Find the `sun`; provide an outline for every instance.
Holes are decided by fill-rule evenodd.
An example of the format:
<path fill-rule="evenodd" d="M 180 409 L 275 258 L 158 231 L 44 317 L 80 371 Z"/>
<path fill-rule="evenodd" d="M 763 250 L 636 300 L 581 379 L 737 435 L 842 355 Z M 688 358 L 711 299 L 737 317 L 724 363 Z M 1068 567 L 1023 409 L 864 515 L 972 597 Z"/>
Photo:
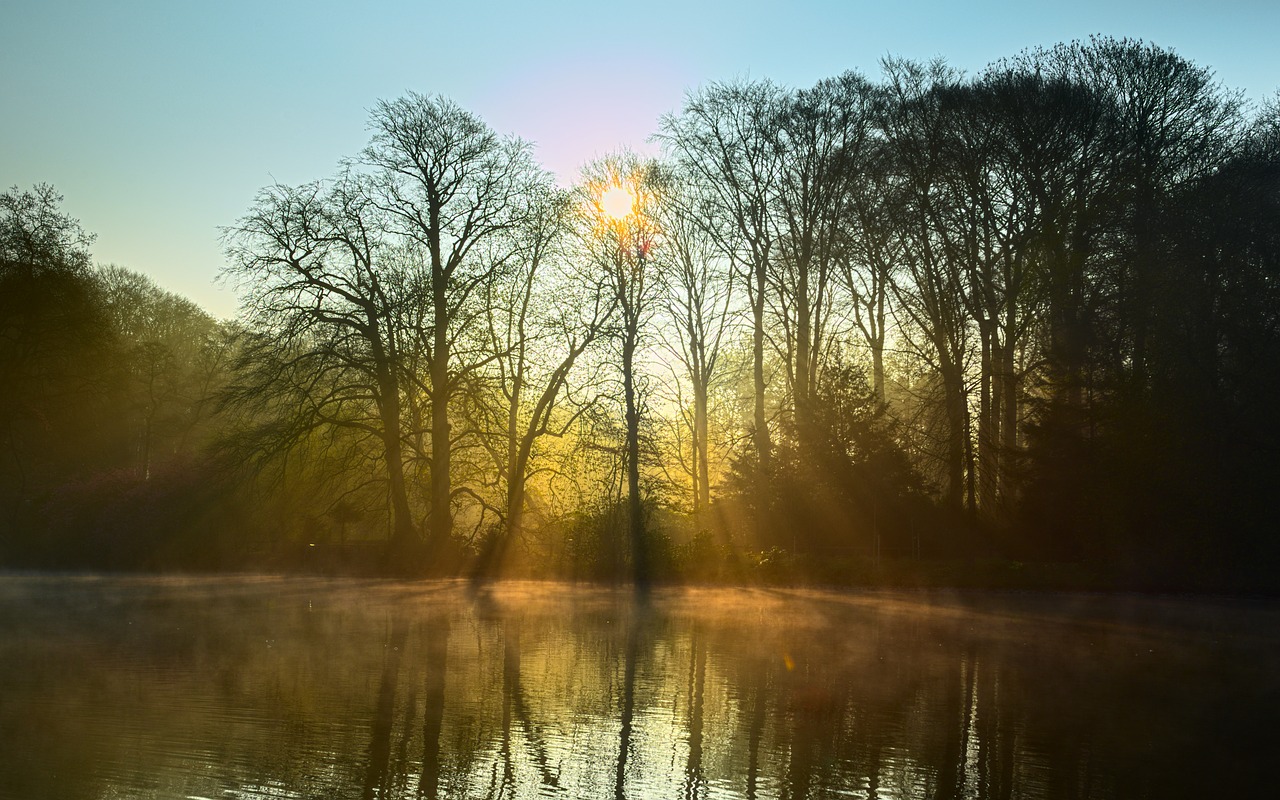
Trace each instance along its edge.
<path fill-rule="evenodd" d="M 636 198 L 634 192 L 623 186 L 612 186 L 603 192 L 600 198 L 600 207 L 604 214 L 614 220 L 622 220 L 629 216 L 633 213 Z"/>

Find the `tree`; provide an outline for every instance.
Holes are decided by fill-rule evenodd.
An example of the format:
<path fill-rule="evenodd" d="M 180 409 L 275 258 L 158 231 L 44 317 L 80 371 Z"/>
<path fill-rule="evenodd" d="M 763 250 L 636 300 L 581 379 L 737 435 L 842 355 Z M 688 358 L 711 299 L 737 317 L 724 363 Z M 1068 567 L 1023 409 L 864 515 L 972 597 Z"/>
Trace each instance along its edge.
<path fill-rule="evenodd" d="M 220 324 L 191 301 L 161 289 L 145 276 L 115 265 L 100 269 L 96 275 L 111 324 L 118 335 L 129 378 L 127 387 L 135 445 L 137 471 L 148 479 L 156 462 L 166 456 L 192 455 L 211 442 L 215 394 L 225 382 L 232 352 L 230 327 Z"/>
<path fill-rule="evenodd" d="M 734 316 L 733 274 L 728 262 L 717 246 L 716 237 L 708 232 L 705 211 L 697 194 L 690 192 L 687 183 L 674 180 L 666 202 L 658 211 L 664 246 L 657 256 L 665 291 L 665 313 L 672 323 L 673 334 L 663 336 L 665 344 L 685 374 L 676 377 L 677 383 L 687 381 L 693 394 L 691 417 L 686 420 L 690 435 L 691 457 L 688 470 L 693 482 L 693 509 L 695 517 L 709 510 L 711 484 L 709 411 L 710 393 L 722 370 L 721 353 Z M 680 416 L 686 416 L 685 404 L 678 403 Z"/>
<path fill-rule="evenodd" d="M 777 290 L 784 332 L 787 369 L 799 436 L 805 436 L 812 416 L 812 394 L 826 339 L 838 254 L 848 222 L 845 215 L 856 169 L 870 134 L 871 85 L 858 74 L 850 72 L 787 96 L 779 109 L 772 134 L 780 157 L 779 176 L 772 204 L 778 219 L 778 257 L 774 266 L 779 275 Z"/>
<path fill-rule="evenodd" d="M 1077 139 L 1076 97 L 1072 88 L 1034 74 L 991 71 L 978 80 L 937 88 L 945 132 L 941 141 L 942 157 L 938 171 L 939 213 L 936 222 L 946 257 L 959 267 L 963 306 L 977 333 L 977 506 L 987 517 L 995 516 L 1012 491 L 1012 465 L 1017 455 L 1020 391 L 1026 364 L 1035 360 L 1036 344 L 1030 340 L 1045 301 L 1046 249 L 1051 246 Z"/>
<path fill-rule="evenodd" d="M 498 511 L 503 531 L 491 539 L 477 571 L 484 573 L 523 534 L 528 485 L 536 467 L 537 447 L 543 438 L 562 438 L 590 403 L 572 401 L 588 387 L 569 383 L 581 356 L 597 342 L 616 302 L 603 280 L 588 271 L 574 269 L 568 240 L 572 224 L 572 196 L 566 192 L 545 187 L 529 193 L 530 207 L 521 225 L 513 231 L 512 267 L 501 279 L 484 285 L 488 347 L 497 356 L 486 371 L 471 402 L 484 417 L 482 441 L 490 454 L 501 495 Z M 560 415 L 566 401 L 577 406 Z"/>
<path fill-rule="evenodd" d="M 753 413 L 751 433 L 759 466 L 767 474 L 771 450 L 765 394 L 765 318 L 767 277 L 776 242 L 771 203 L 779 178 L 781 156 L 773 135 L 778 113 L 785 99 L 785 92 L 772 82 L 741 82 L 713 84 L 687 96 L 682 113 L 663 115 L 657 137 L 689 176 L 719 221 L 707 230 L 716 235 L 722 252 L 747 274 L 745 283 L 752 316 Z"/>
<path fill-rule="evenodd" d="M 37 184 L 31 191 L 20 192 L 17 185 L 0 195 L 0 261 L 7 275 L 18 274 L 34 277 L 48 273 L 85 275 L 91 266 L 89 249 L 96 237 L 84 231 L 78 221 L 63 214 L 59 207 L 64 198 L 49 184 Z"/>
<path fill-rule="evenodd" d="M 372 202 L 367 181 L 348 172 L 332 182 L 264 189 L 247 215 L 224 232 L 228 261 L 225 272 L 243 292 L 242 314 L 250 328 L 237 364 L 238 379 L 228 388 L 227 401 L 242 407 L 265 404 L 276 413 L 258 428 L 259 447 L 271 452 L 288 451 L 316 430 L 345 431 L 360 441 L 375 442 L 386 471 L 388 501 L 392 511 L 394 548 L 405 548 L 417 537 L 406 482 L 402 436 L 405 419 L 403 411 L 406 289 L 414 285 L 414 264 L 387 242 L 385 215 Z"/>
<path fill-rule="evenodd" d="M 1178 185 L 1205 177 L 1219 167 L 1242 130 L 1241 99 L 1214 81 L 1212 70 L 1189 62 L 1172 51 L 1134 40 L 1094 37 L 1087 46 L 1079 44 L 1063 47 L 1063 56 L 1083 80 L 1100 88 L 1115 107 L 1110 145 L 1120 190 L 1123 235 L 1116 286 L 1123 314 L 1124 367 L 1136 386 L 1146 388 L 1149 341 L 1160 303 L 1160 262 L 1165 249 L 1160 234 L 1160 218 Z"/>
<path fill-rule="evenodd" d="M 905 260 L 905 242 L 897 227 L 901 220 L 902 189 L 893 168 L 893 157 L 890 147 L 881 139 L 877 138 L 869 143 L 858 159 L 847 161 L 847 167 L 852 173 L 844 225 L 836 233 L 842 240 L 837 250 L 838 275 L 850 300 L 853 322 L 871 354 L 873 392 L 881 403 L 887 402 L 885 356 L 889 326 L 892 320 L 890 308 L 891 291 Z"/>
<path fill-rule="evenodd" d="M 484 254 L 484 247 L 519 225 L 528 206 L 524 198 L 549 179 L 533 162 L 529 144 L 519 139 L 500 137 L 478 118 L 447 99 L 411 93 L 401 99 L 379 102 L 371 116 L 372 140 L 358 162 L 374 171 L 368 194 L 371 203 L 384 213 L 388 232 L 419 245 L 427 257 L 423 284 L 424 309 L 413 342 L 425 365 L 425 374 L 414 375 L 416 386 L 430 398 L 430 539 L 436 548 L 448 543 L 453 531 L 451 460 L 456 443 L 450 419 L 450 402 L 470 374 L 496 356 L 481 349 L 468 349 L 465 338 L 483 313 L 483 290 L 506 260 L 502 254 Z"/>
<path fill-rule="evenodd" d="M 1216 83 L 1210 71 L 1149 43 L 1100 37 L 1021 55 L 1014 63 L 1018 75 L 1043 75 L 1054 85 L 1073 89 L 1075 114 L 1056 113 L 1057 125 L 1073 131 L 1074 144 L 1052 172 L 1068 189 L 1044 191 L 1049 328 L 1041 396 L 1033 396 L 1027 467 L 1029 491 L 1023 514 L 1061 537 L 1051 547 L 1077 555 L 1119 561 L 1168 561 L 1201 535 L 1188 530 L 1199 518 L 1208 529 L 1247 505 L 1220 483 L 1233 469 L 1212 467 L 1240 440 L 1220 426 L 1229 414 L 1219 367 L 1232 359 L 1227 331 L 1257 313 L 1228 311 L 1235 283 L 1265 259 L 1245 241 L 1266 239 L 1255 212 L 1267 208 L 1266 194 L 1248 173 L 1266 174 L 1256 161 L 1241 171 L 1233 164 L 1247 138 L 1239 96 Z M 1253 441 L 1266 437 L 1264 425 L 1248 434 Z M 1245 278 L 1259 298 L 1269 293 Z M 1232 464 L 1252 461 L 1236 450 Z M 1175 556 L 1188 563 L 1207 555 Z M 1234 221 L 1222 226 L 1225 209 Z M 1249 481 L 1227 479 L 1235 487 Z"/>
<path fill-rule="evenodd" d="M 5 502 L 7 519 L 20 518 L 37 498 L 69 478 L 115 462 L 122 447 L 119 426 L 113 423 L 122 415 L 123 376 L 117 342 L 102 301 L 100 287 L 90 269 L 90 247 L 94 238 L 60 209 L 62 198 L 51 186 L 41 184 L 26 192 L 15 187 L 0 195 L 0 374 L 5 389 L 0 394 L 0 443 L 4 453 L 0 469 L 0 496 Z"/>
<path fill-rule="evenodd" d="M 634 579 L 642 587 L 649 579 L 647 542 L 640 486 L 640 455 L 641 401 L 636 358 L 658 298 L 651 251 L 659 238 L 659 210 L 668 181 L 657 163 L 627 154 L 589 164 L 584 170 L 585 212 L 584 241 L 592 263 L 603 271 L 617 317 L 615 333 L 620 349 L 626 429 L 625 438 L 628 498 L 628 524 Z"/>
<path fill-rule="evenodd" d="M 945 470 L 945 503 L 952 509 L 961 509 L 967 488 L 969 509 L 975 509 L 975 490 L 966 377 L 970 331 L 964 300 L 962 265 L 956 258 L 955 231 L 946 225 L 956 199 L 942 191 L 941 180 L 948 127 L 941 104 L 941 88 L 957 83 L 958 76 L 943 64 L 922 65 L 906 62 L 888 62 L 888 102 L 881 107 L 877 123 L 894 154 L 894 162 L 903 186 L 903 203 L 900 207 L 905 252 L 902 279 L 893 284 L 896 307 L 910 325 L 904 328 L 904 338 L 934 370 L 945 421 L 943 451 L 940 458 Z"/>

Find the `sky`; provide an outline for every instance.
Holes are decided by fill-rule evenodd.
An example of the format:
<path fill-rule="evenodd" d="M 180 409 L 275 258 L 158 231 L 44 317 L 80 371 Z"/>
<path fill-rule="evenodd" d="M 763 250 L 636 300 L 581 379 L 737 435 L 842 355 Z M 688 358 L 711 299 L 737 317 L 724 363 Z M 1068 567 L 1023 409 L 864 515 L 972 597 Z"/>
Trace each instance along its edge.
<path fill-rule="evenodd" d="M 220 230 L 246 212 L 259 188 L 275 183 L 295 184 L 331 176 L 341 158 L 356 155 L 367 141 L 367 112 L 380 99 L 393 99 L 409 91 L 448 96 L 499 130 L 533 141 L 540 160 L 567 185 L 585 162 L 624 147 L 656 153 L 648 141 L 662 113 L 678 110 L 686 92 L 710 81 L 752 76 L 801 87 L 852 68 L 874 78 L 884 56 L 926 59 L 940 56 L 970 73 L 1023 49 L 1102 34 L 1148 40 L 1214 70 L 1222 83 L 1256 102 L 1274 96 L 1280 85 L 1280 1 L 1083 0 L 1049 5 L 1027 0 L 915 0 L 911 2 L 789 2 L 667 0 L 608 2 L 366 2 L 256 2 L 0 0 L 0 189 L 50 183 L 65 197 L 63 209 L 96 236 L 94 260 L 135 269 L 224 319 L 236 313 L 236 295 L 216 280 L 223 264 Z"/>

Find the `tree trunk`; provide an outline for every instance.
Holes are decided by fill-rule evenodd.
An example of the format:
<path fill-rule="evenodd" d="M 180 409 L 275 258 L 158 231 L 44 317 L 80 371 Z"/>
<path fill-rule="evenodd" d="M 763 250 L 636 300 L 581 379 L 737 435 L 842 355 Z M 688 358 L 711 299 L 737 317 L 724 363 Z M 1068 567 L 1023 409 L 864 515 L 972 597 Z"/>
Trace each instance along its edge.
<path fill-rule="evenodd" d="M 871 320 L 873 328 L 871 342 L 873 369 L 873 389 L 878 400 L 882 404 L 887 402 L 885 385 L 884 350 L 885 337 L 887 289 L 888 279 L 888 272 L 886 268 L 885 276 L 873 284 L 873 290 L 876 294 L 874 310 L 871 315 Z"/>
<path fill-rule="evenodd" d="M 993 387 L 995 353 L 998 349 L 991 320 L 979 319 L 981 349 L 978 430 L 978 475 L 979 481 L 978 506 L 985 515 L 994 507 L 994 497 L 996 462 L 994 450 L 996 439 L 995 426 L 996 416 Z"/>
<path fill-rule="evenodd" d="M 407 497 L 400 432 L 402 419 L 399 387 L 387 354 L 376 337 L 370 337 L 374 344 L 379 397 L 378 402 L 384 458 L 388 471 L 390 499 L 393 517 L 392 550 L 401 555 L 415 538 L 415 529 Z"/>
<path fill-rule="evenodd" d="M 1017 468 L 1017 411 L 1019 383 L 1016 372 L 1015 349 L 1010 343 L 1006 343 L 1002 356 L 1001 373 L 1002 377 L 1001 386 L 1003 397 L 1001 404 L 1001 411 L 1003 418 L 1000 428 L 1001 436 L 1000 457 L 1003 467 L 1000 477 L 1000 497 L 1003 505 L 1008 508 L 1014 499 L 1012 482 Z M 1014 311 L 1009 312 L 1008 330 L 1013 330 Z"/>
<path fill-rule="evenodd" d="M 647 553 L 644 540 L 644 526 L 639 484 L 639 416 L 634 376 L 634 353 L 638 339 L 637 318 L 626 321 L 627 328 L 623 344 L 623 374 L 626 411 L 626 454 L 627 462 L 629 535 L 633 561 L 633 576 L 637 585 L 643 586 L 648 580 Z"/>
<path fill-rule="evenodd" d="M 523 389 L 523 367 L 514 373 L 508 410 L 507 471 L 506 525 L 505 538 L 509 543 L 519 536 L 523 510 L 525 470 L 521 457 L 523 438 L 520 431 L 519 418 Z M 532 424 L 538 424 L 536 418 Z M 519 345 L 523 349 L 523 342 Z"/>
<path fill-rule="evenodd" d="M 963 507 L 967 427 L 967 412 L 963 389 L 963 377 L 959 369 L 951 365 L 943 365 L 942 372 L 947 428 L 947 448 L 946 465 L 948 478 L 946 496 L 947 506 L 958 511 Z"/>
<path fill-rule="evenodd" d="M 522 534 L 525 502 L 527 491 L 528 466 L 531 456 L 535 433 L 531 431 L 520 440 L 519 445 L 514 451 L 515 459 L 509 467 L 507 507 L 507 526 L 506 545 L 514 541 Z"/>
<path fill-rule="evenodd" d="M 882 404 L 887 403 L 885 384 L 883 344 L 883 335 L 871 343 L 871 349 L 873 376 L 873 391 L 878 402 Z"/>
<path fill-rule="evenodd" d="M 431 500 L 429 545 L 436 551 L 446 545 L 452 535 L 451 486 L 450 466 L 451 458 L 451 428 L 449 418 L 449 402 L 450 398 L 449 371 L 450 344 L 448 340 L 446 282 L 442 274 L 433 269 L 433 294 L 435 322 L 432 358 L 430 368 L 432 390 L 431 399 Z"/>
<path fill-rule="evenodd" d="M 811 351 L 812 325 L 809 293 L 808 256 L 803 253 L 797 261 L 795 369 L 794 397 L 796 424 L 799 441 L 804 445 L 812 441 L 810 398 L 811 390 L 810 359 Z"/>
<path fill-rule="evenodd" d="M 765 409 L 764 344 L 764 316 L 765 262 L 760 258 L 755 266 L 755 292 L 752 298 L 753 338 L 754 429 L 752 433 L 759 462 L 758 466 L 762 472 L 768 473 L 771 463 L 771 445 Z"/>
<path fill-rule="evenodd" d="M 695 385 L 694 435 L 695 445 L 696 473 L 695 484 L 695 508 L 703 513 L 709 511 L 709 459 L 708 388 L 704 378 Z"/>
<path fill-rule="evenodd" d="M 514 542 L 522 533 L 525 492 L 525 479 L 523 474 L 512 474 L 508 491 L 507 508 L 506 544 Z"/>

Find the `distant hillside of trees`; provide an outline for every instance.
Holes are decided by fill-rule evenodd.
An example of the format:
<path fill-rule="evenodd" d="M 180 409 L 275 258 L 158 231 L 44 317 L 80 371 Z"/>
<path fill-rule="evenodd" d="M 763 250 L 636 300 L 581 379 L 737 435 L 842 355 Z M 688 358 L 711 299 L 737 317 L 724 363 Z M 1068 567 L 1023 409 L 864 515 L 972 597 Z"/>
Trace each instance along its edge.
<path fill-rule="evenodd" d="M 878 80 L 849 72 L 801 89 L 750 79 L 703 85 L 657 124 L 658 160 L 620 152 L 587 165 L 577 186 L 558 188 L 523 139 L 501 135 L 445 97 L 410 94 L 372 109 L 369 144 L 326 179 L 264 189 L 224 232 L 227 278 L 243 297 L 239 318 L 223 322 L 123 267 L 92 265 L 92 236 L 63 214 L 53 187 L 14 188 L 0 197 L 0 563 L 14 567 L 113 569 L 309 569 L 390 574 L 526 575 L 589 578 L 765 580 L 1273 590 L 1279 554 L 1269 493 L 1280 475 L 1280 421 L 1269 401 L 1280 394 L 1280 96 L 1257 107 L 1175 52 L 1145 42 L 1100 38 L 1020 53 L 969 77 L 944 63 L 886 60 Z"/>

